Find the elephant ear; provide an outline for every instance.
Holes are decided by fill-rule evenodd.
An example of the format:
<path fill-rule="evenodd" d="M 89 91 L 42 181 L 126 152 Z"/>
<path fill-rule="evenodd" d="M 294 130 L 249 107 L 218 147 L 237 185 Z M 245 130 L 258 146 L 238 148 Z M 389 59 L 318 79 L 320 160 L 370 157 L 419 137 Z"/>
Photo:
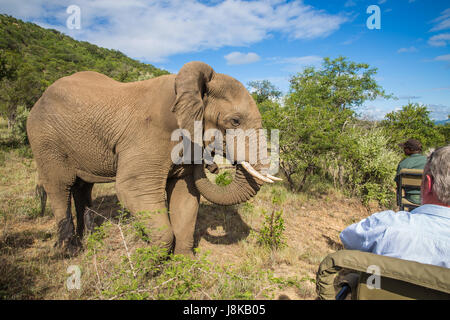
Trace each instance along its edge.
<path fill-rule="evenodd" d="M 187 129 L 192 137 L 194 137 L 194 121 L 202 121 L 204 113 L 204 106 L 202 98 L 206 90 L 206 84 L 214 77 L 214 70 L 208 65 L 202 62 L 194 61 L 186 64 L 181 68 L 175 80 L 175 87 L 176 99 L 171 111 L 176 114 L 179 127 L 183 129 Z"/>

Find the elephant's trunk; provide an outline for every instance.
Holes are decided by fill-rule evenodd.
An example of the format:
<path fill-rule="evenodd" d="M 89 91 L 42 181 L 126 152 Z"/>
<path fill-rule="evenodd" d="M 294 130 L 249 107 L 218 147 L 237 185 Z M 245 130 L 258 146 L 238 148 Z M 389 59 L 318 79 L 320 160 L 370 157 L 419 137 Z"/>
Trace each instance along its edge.
<path fill-rule="evenodd" d="M 194 174 L 195 184 L 201 195 L 205 197 L 209 201 L 215 204 L 228 206 L 241 203 L 248 200 L 258 192 L 263 182 L 256 179 L 239 164 L 236 167 L 236 173 L 232 182 L 225 187 L 219 186 L 211 182 L 206 176 L 204 169 L 204 165 L 196 165 L 194 169 Z"/>
<path fill-rule="evenodd" d="M 266 143 L 266 139 L 265 135 L 260 135 L 259 130 L 255 130 L 253 135 L 249 136 L 249 141 L 245 148 L 246 152 L 246 161 L 239 161 L 237 158 L 239 157 L 238 152 L 234 152 L 231 162 L 239 163 L 235 165 L 236 171 L 233 181 L 225 187 L 219 186 L 212 182 L 206 177 L 204 165 L 196 165 L 194 169 L 194 176 L 195 184 L 201 195 L 213 203 L 221 205 L 233 205 L 248 201 L 251 197 L 255 196 L 264 182 L 269 183 L 282 180 L 269 174 L 268 173 L 270 165 L 267 156 L 263 151 L 267 150 Z M 251 158 L 252 152 L 257 152 L 257 158 L 261 160 L 254 167 L 248 162 Z M 238 144 L 239 139 L 235 139 L 234 144 L 230 144 L 229 147 L 238 151 Z M 260 148 L 253 149 L 249 146 L 257 146 Z M 223 154 L 226 158 L 228 154 Z"/>

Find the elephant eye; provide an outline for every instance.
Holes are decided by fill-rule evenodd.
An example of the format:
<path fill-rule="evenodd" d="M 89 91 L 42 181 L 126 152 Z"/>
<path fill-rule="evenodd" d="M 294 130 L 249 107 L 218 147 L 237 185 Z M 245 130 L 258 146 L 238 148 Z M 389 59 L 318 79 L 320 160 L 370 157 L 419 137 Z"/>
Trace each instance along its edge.
<path fill-rule="evenodd" d="M 238 118 L 232 118 L 231 120 L 231 124 L 236 127 L 240 125 L 240 119 Z"/>

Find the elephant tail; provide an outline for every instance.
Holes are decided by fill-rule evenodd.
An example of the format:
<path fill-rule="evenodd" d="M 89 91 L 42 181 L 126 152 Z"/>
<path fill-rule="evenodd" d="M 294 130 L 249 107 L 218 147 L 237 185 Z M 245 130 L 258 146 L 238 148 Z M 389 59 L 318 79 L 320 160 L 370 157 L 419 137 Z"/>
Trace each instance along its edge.
<path fill-rule="evenodd" d="M 35 190 L 36 194 L 40 199 L 41 209 L 40 216 L 44 216 L 46 205 L 47 198 L 47 194 L 43 186 L 44 185 L 42 185 L 38 183 Z"/>

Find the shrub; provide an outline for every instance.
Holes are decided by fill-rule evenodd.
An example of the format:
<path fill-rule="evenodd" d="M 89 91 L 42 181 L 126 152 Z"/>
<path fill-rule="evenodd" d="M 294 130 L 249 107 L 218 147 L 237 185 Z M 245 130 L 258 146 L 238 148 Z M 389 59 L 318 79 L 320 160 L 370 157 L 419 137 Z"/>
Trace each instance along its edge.
<path fill-rule="evenodd" d="M 258 243 L 261 245 L 266 246 L 272 249 L 279 249 L 285 246 L 285 242 L 284 238 L 283 233 L 285 229 L 284 223 L 284 219 L 282 218 L 283 210 L 272 210 L 269 215 L 265 209 L 263 209 L 264 218 L 265 218 L 263 226 L 259 232 L 258 239 Z"/>
<path fill-rule="evenodd" d="M 229 185 L 232 181 L 233 179 L 232 175 L 230 171 L 224 171 L 223 173 L 219 173 L 216 178 L 215 181 L 216 184 L 220 186 L 225 186 Z"/>
<path fill-rule="evenodd" d="M 196 248 L 196 259 L 181 255 L 169 254 L 167 250 L 152 245 L 146 242 L 147 238 L 141 236 L 149 231 L 139 223 L 139 218 L 132 216 L 125 218 L 121 215 L 118 220 L 109 219 L 88 236 L 86 240 L 87 253 L 84 258 L 83 267 L 83 295 L 99 299 L 124 299 L 149 300 L 162 299 L 166 300 L 195 299 L 254 299 L 260 296 L 269 294 L 277 287 L 298 285 L 297 281 L 274 277 L 271 271 L 263 270 L 255 270 L 253 265 L 236 266 L 232 265 L 215 265 L 208 258 L 210 252 L 201 252 Z"/>
<path fill-rule="evenodd" d="M 381 128 L 374 128 L 367 130 L 367 128 L 355 127 L 346 130 L 347 138 L 343 145 L 342 153 L 344 167 L 343 172 L 345 183 L 345 190 L 350 193 L 359 197 L 365 204 L 374 199 L 384 206 L 392 206 L 395 199 L 395 184 L 394 180 L 397 166 L 400 160 L 400 156 L 389 148 L 389 139 Z"/>
<path fill-rule="evenodd" d="M 21 144 L 28 144 L 28 138 L 26 128 L 26 122 L 29 114 L 29 110 L 28 110 L 23 106 L 22 106 L 17 107 L 17 108 L 15 121 L 12 128 L 12 132 L 14 136 L 18 139 Z"/>
<path fill-rule="evenodd" d="M 396 151 L 400 151 L 398 144 L 410 138 L 418 139 L 422 143 L 423 151 L 445 145 L 448 139 L 448 136 L 443 135 L 444 131 L 436 125 L 430 117 L 430 112 L 427 107 L 427 106 L 416 103 L 410 103 L 407 105 L 403 106 L 401 110 L 391 112 L 387 114 L 381 124 L 388 134 L 391 148 Z"/>
<path fill-rule="evenodd" d="M 1 149 L 0 150 L 0 166 L 3 166 L 5 164 L 6 158 L 6 152 Z"/>
<path fill-rule="evenodd" d="M 17 150 L 18 155 L 21 157 L 29 159 L 32 159 L 33 157 L 32 151 L 29 145 L 24 145 L 20 147 Z"/>
<path fill-rule="evenodd" d="M 257 240 L 259 244 L 268 247 L 272 249 L 280 249 L 286 245 L 285 240 L 283 233 L 285 230 L 284 220 L 282 216 L 283 212 L 283 209 L 276 210 L 274 207 L 269 215 L 267 212 L 267 210 L 263 209 L 264 221 L 263 225 L 258 235 Z M 284 201 L 286 197 L 286 193 L 282 192 L 283 191 L 276 189 L 272 189 L 272 204 L 276 207 L 281 206 Z"/>

